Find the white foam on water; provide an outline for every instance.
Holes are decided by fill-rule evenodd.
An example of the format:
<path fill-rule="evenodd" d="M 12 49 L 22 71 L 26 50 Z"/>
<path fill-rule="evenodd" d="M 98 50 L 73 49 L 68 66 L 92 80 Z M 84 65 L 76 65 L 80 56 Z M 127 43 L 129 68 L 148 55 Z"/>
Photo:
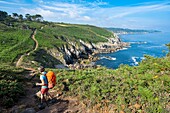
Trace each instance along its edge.
<path fill-rule="evenodd" d="M 138 63 L 146 58 L 144 57 L 137 57 L 133 56 L 132 58 L 133 62 L 132 65 L 136 66 L 136 65 L 140 64 Z M 137 60 L 138 60 L 138 61 L 137 62 Z"/>
<path fill-rule="evenodd" d="M 137 58 L 140 58 L 138 57 L 132 57 L 132 59 L 134 63 L 134 65 L 138 65 L 139 63 L 138 61 L 137 63 Z"/>
<path fill-rule="evenodd" d="M 144 57 L 140 57 L 141 60 L 144 60 L 146 58 Z"/>
<path fill-rule="evenodd" d="M 146 47 L 149 48 L 162 48 L 164 46 L 149 46 L 151 47 Z"/>
<path fill-rule="evenodd" d="M 104 59 L 111 60 L 116 60 L 116 58 L 108 56 L 102 56 L 104 57 L 100 57 L 100 59 Z"/>
<path fill-rule="evenodd" d="M 120 50 L 127 50 L 129 48 L 123 48 Z"/>
<path fill-rule="evenodd" d="M 142 42 L 128 42 L 131 44 L 147 44 L 147 42 L 143 41 L 145 42 L 140 41 Z"/>

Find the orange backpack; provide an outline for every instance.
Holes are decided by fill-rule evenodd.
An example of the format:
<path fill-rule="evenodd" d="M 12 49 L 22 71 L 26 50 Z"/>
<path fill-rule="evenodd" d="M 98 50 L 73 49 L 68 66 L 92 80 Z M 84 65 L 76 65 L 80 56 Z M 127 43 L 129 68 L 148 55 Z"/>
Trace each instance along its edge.
<path fill-rule="evenodd" d="M 56 77 L 54 72 L 52 71 L 48 71 L 46 75 L 48 82 L 48 88 L 51 89 L 55 86 L 56 82 Z"/>

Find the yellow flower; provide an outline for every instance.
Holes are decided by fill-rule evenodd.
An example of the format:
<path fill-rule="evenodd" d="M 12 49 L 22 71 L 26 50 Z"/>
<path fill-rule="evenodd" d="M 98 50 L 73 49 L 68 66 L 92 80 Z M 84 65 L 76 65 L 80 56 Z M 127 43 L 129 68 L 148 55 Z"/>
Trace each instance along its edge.
<path fill-rule="evenodd" d="M 157 63 L 154 63 L 154 65 L 157 65 Z"/>
<path fill-rule="evenodd" d="M 157 101 L 159 101 L 159 98 L 156 97 L 154 100 Z"/>
<path fill-rule="evenodd" d="M 157 75 L 153 77 L 154 79 L 159 77 Z"/>

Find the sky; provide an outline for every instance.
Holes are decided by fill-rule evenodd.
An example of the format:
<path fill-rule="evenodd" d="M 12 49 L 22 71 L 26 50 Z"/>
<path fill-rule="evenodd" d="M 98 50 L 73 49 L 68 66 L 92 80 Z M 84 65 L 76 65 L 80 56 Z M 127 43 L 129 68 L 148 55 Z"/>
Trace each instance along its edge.
<path fill-rule="evenodd" d="M 36 15 L 34 14 L 39 14 L 43 16 L 44 20 L 55 22 L 60 22 L 78 24 L 86 24 L 93 25 L 101 27 L 114 27 L 119 28 L 142 29 L 146 29 L 150 30 L 150 29 L 154 30 L 169 31 L 170 27 L 170 0 L 0 0 L 0 9 L 1 11 L 5 11 L 9 14 L 16 13 L 24 15 L 27 14 Z"/>

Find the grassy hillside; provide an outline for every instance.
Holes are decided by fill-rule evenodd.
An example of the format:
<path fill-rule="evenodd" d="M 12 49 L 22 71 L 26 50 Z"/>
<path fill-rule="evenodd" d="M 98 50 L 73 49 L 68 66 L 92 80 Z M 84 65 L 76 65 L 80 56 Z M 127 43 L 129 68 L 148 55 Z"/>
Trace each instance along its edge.
<path fill-rule="evenodd" d="M 3 63 L 10 63 L 14 62 L 15 59 L 20 55 L 29 51 L 33 48 L 34 43 L 31 39 L 30 41 L 30 37 L 31 31 L 29 30 L 24 30 L 17 28 L 13 28 L 3 25 L 5 24 L 0 23 L 0 62 Z"/>
<path fill-rule="evenodd" d="M 156 58 L 149 56 L 145 56 L 145 59 L 138 65 L 140 66 L 131 67 L 127 65 L 123 65 L 119 68 L 115 70 L 109 69 L 102 67 L 95 69 L 71 70 L 62 70 L 50 69 L 56 73 L 57 77 L 57 82 L 55 90 L 62 91 L 65 97 L 69 96 L 78 98 L 81 103 L 83 103 L 88 110 L 95 111 L 118 112 L 128 112 L 126 113 L 134 112 L 149 113 L 147 112 L 159 113 L 157 112 L 163 113 L 167 113 L 170 106 L 170 97 L 169 99 L 170 93 L 170 65 L 169 60 L 170 62 L 170 55 L 163 58 Z M 18 69 L 14 67 L 4 66 L 4 65 L 0 67 L 0 101 L 1 105 L 9 106 L 13 105 L 17 101 L 19 97 L 24 95 L 24 91 L 23 86 L 25 80 L 23 74 L 23 69 Z"/>
<path fill-rule="evenodd" d="M 94 43 L 107 41 L 104 37 L 113 37 L 113 34 L 103 29 L 97 27 L 91 26 L 86 25 L 86 26 L 79 25 L 65 24 L 55 24 L 51 26 L 47 26 L 43 28 L 43 29 L 39 31 L 43 33 L 44 33 L 48 36 L 45 37 L 51 37 L 55 38 L 59 37 L 63 37 L 72 41 L 77 41 L 78 43 L 79 39 L 80 39 L 87 42 L 92 42 Z"/>
<path fill-rule="evenodd" d="M 32 39 L 31 40 L 32 29 L 35 28 L 37 29 L 37 32 L 35 36 L 39 44 L 38 52 L 41 49 L 47 49 L 45 50 L 52 48 L 60 47 L 63 45 L 68 44 L 64 41 L 73 41 L 79 43 L 80 39 L 86 42 L 93 42 L 91 43 L 103 42 L 107 41 L 106 36 L 107 38 L 112 37 L 114 37 L 112 33 L 107 31 L 107 30 L 97 27 L 88 25 L 65 24 L 66 23 L 55 23 L 43 22 L 25 21 L 19 22 L 15 21 L 10 23 L 10 25 L 6 24 L 3 23 L 5 22 L 0 22 L 0 44 L 1 42 L 0 51 L 0 62 L 3 63 L 14 63 L 19 57 L 21 55 L 29 51 L 33 50 L 34 46 L 34 43 Z M 33 57 L 35 56 L 31 56 L 29 57 Z"/>
<path fill-rule="evenodd" d="M 133 112 L 152 113 L 150 112 L 157 113 L 164 113 L 168 112 L 167 110 L 170 105 L 170 97 L 169 99 L 170 93 L 170 65 L 169 60 L 170 62 L 170 57 L 160 58 L 154 58 L 146 55 L 146 59 L 141 62 L 139 66 L 133 67 L 126 65 L 120 67 L 119 69 L 115 70 L 103 68 L 93 69 L 79 70 L 73 71 L 55 70 L 57 74 L 57 88 L 65 92 L 65 96 L 73 96 L 79 98 L 84 104 L 87 108 L 92 109 L 96 111 L 105 110 L 108 112 L 119 112 L 123 111 L 129 113 Z"/>

